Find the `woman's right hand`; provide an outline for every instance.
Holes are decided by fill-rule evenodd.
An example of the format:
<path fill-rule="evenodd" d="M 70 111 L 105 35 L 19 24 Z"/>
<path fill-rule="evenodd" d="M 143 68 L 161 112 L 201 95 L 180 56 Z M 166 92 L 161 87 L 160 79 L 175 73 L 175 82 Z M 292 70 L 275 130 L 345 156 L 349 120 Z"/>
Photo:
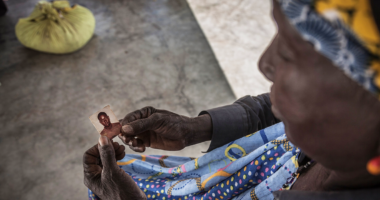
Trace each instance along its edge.
<path fill-rule="evenodd" d="M 165 110 L 161 110 L 150 107 L 146 107 L 128 114 L 126 116 L 121 122 L 122 128 L 119 138 L 133 150 L 137 152 L 144 152 L 146 147 L 165 150 L 180 150 L 188 146 L 199 143 L 204 141 L 211 140 L 212 134 L 212 125 L 211 118 L 208 114 L 199 116 L 194 118 L 179 115 Z"/>

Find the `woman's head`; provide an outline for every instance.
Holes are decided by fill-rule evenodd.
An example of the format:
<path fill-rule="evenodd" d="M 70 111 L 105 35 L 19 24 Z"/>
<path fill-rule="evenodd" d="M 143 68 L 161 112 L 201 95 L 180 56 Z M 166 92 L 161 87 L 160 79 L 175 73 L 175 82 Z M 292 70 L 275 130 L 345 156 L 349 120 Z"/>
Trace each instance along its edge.
<path fill-rule="evenodd" d="M 290 141 L 300 148 L 308 155 L 330 169 L 345 171 L 364 169 L 368 160 L 374 156 L 380 154 L 380 103 L 377 98 L 352 79 L 347 76 L 342 70 L 335 66 L 331 60 L 315 50 L 315 46 L 304 39 L 283 13 L 278 3 L 274 0 L 273 15 L 278 27 L 278 33 L 259 61 L 259 68 L 266 77 L 273 82 L 271 93 L 272 109 L 274 114 L 284 122 L 287 134 Z"/>

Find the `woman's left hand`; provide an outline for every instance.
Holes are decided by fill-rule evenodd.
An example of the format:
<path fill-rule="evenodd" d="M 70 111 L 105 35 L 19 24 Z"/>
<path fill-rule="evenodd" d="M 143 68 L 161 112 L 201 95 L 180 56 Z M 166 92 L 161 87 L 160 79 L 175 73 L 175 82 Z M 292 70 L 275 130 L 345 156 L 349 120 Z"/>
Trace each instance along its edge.
<path fill-rule="evenodd" d="M 99 139 L 99 143 L 86 151 L 83 157 L 84 177 L 84 184 L 94 193 L 103 200 L 123 200 L 127 199 L 134 200 L 140 200 L 147 199 L 145 195 L 136 184 L 132 178 L 117 165 L 116 160 L 122 159 L 125 155 L 125 147 L 124 146 L 110 140 L 105 136 L 101 136 Z"/>

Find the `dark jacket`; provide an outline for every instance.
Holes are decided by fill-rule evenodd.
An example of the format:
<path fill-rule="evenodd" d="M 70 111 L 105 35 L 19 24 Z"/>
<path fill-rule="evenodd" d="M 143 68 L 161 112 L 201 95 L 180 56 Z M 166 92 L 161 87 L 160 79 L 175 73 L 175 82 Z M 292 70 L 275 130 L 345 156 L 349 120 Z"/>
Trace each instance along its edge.
<path fill-rule="evenodd" d="M 225 106 L 204 111 L 201 112 L 200 115 L 208 113 L 211 117 L 213 126 L 213 133 L 211 143 L 209 149 L 206 151 L 210 151 L 232 141 L 259 130 L 280 122 L 273 114 L 271 110 L 271 104 L 269 94 L 267 93 L 254 97 L 250 96 L 246 96 L 239 99 L 231 105 Z M 371 189 L 350 191 L 320 192 L 296 191 L 291 190 L 289 191 L 277 191 L 273 193 L 275 200 L 357 200 L 355 199 L 364 200 L 380 200 L 380 188 Z M 303 153 L 300 157 L 304 157 Z"/>
<path fill-rule="evenodd" d="M 250 96 L 246 96 L 239 99 L 233 103 L 234 104 L 203 111 L 200 114 L 200 115 L 208 113 L 211 117 L 213 126 L 213 134 L 211 143 L 208 152 L 214 149 L 244 136 L 280 122 L 273 114 L 271 110 L 271 103 L 268 93 L 254 97 Z"/>

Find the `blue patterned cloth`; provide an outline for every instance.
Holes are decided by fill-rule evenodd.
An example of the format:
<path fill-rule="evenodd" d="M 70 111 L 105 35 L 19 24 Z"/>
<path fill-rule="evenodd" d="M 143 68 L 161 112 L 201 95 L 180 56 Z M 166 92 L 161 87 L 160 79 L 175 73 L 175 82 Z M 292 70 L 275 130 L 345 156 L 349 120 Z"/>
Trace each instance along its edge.
<path fill-rule="evenodd" d="M 136 183 L 146 195 L 148 199 L 171 200 L 200 199 L 198 200 L 217 199 L 237 199 L 241 200 L 252 199 L 269 200 L 273 199 L 272 192 L 281 189 L 286 180 L 297 170 L 298 166 L 297 158 L 298 158 L 299 149 L 289 142 L 286 137 L 283 122 L 272 126 L 229 143 L 210 152 L 198 158 L 154 155 L 149 156 L 145 155 L 127 155 L 117 163 L 125 172 L 131 176 Z M 89 199 L 96 199 L 98 198 L 89 191 Z"/>

